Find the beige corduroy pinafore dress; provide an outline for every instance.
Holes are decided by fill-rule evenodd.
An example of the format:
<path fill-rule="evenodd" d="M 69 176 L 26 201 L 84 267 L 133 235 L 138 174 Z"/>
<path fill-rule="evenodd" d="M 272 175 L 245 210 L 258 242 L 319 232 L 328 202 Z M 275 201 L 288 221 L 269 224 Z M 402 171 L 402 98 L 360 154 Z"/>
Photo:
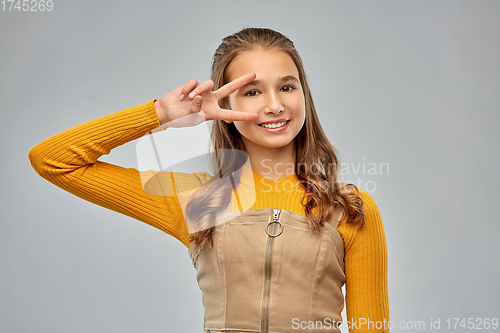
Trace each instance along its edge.
<path fill-rule="evenodd" d="M 244 212 L 231 212 L 220 215 L 212 236 L 213 248 L 207 245 L 196 252 L 190 246 L 189 253 L 197 272 L 197 280 L 202 293 L 203 304 L 205 309 L 204 324 L 204 331 L 214 333 L 239 333 L 260 332 L 264 333 L 287 332 L 340 332 L 336 327 L 340 325 L 344 299 L 341 288 L 345 282 L 344 263 L 344 241 L 336 229 L 344 209 L 339 205 L 334 211 L 332 218 L 320 232 L 311 231 L 305 217 L 285 210 L 271 209 L 252 210 Z M 307 328 L 312 321 L 316 324 L 312 330 Z"/>

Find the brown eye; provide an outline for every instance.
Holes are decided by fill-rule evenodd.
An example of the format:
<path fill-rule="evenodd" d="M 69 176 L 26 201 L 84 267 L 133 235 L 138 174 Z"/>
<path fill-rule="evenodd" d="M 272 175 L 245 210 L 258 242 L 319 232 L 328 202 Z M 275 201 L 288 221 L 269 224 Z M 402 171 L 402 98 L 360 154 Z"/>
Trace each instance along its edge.
<path fill-rule="evenodd" d="M 283 87 L 282 86 L 281 90 L 287 92 L 289 92 L 295 89 L 296 88 L 292 85 L 287 85 Z"/>
<path fill-rule="evenodd" d="M 250 97 L 255 96 L 258 94 L 258 91 L 254 90 L 250 90 L 252 91 L 248 91 L 245 95 L 246 96 L 252 96 Z"/>

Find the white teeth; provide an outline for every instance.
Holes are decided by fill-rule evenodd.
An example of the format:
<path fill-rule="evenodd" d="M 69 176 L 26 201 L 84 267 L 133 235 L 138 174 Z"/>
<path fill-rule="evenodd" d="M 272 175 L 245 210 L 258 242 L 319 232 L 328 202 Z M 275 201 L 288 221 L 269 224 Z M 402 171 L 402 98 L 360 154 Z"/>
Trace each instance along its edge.
<path fill-rule="evenodd" d="M 283 122 L 277 123 L 265 124 L 261 124 L 262 127 L 269 128 L 276 128 L 284 126 L 287 122 L 285 121 Z"/>

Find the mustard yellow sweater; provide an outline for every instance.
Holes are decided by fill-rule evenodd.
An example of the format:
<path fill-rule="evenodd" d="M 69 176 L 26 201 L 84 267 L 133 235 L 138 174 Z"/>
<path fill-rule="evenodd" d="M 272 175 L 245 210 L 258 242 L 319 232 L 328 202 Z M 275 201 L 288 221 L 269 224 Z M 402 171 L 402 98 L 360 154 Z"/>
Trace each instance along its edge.
<path fill-rule="evenodd" d="M 83 199 L 141 221 L 172 235 L 185 245 L 189 246 L 188 233 L 178 199 L 168 187 L 155 188 L 155 182 L 146 183 L 153 187 L 145 191 L 142 181 L 149 177 L 162 177 L 154 173 L 142 173 L 133 168 L 125 168 L 97 160 L 104 154 L 107 154 L 116 147 L 139 138 L 160 126 L 152 100 L 146 103 L 98 118 L 76 126 L 53 136 L 34 146 L 29 153 L 30 162 L 38 174 L 55 185 Z M 346 295 L 347 319 L 351 326 L 350 332 L 376 331 L 388 333 L 389 329 L 375 330 L 366 324 L 359 327 L 363 321 L 381 322 L 389 321 L 388 288 L 387 283 L 387 250 L 385 234 L 380 214 L 374 200 L 366 192 L 361 192 L 366 208 L 366 225 L 362 228 L 346 224 L 339 225 L 338 230 L 344 240 L 345 248 Z M 276 208 L 288 210 L 297 214 L 305 215 L 301 201 L 302 195 L 295 175 L 288 176 L 273 182 L 254 172 L 253 177 L 255 184 L 255 201 L 250 209 Z M 194 182 L 203 183 L 208 180 L 209 175 L 205 173 L 177 175 L 175 179 L 176 186 L 185 186 L 188 190 Z M 174 177 L 165 172 L 157 186 L 173 181 Z M 230 210 L 239 210 L 234 205 Z M 164 195 L 158 195 L 158 190 L 162 191 Z"/>

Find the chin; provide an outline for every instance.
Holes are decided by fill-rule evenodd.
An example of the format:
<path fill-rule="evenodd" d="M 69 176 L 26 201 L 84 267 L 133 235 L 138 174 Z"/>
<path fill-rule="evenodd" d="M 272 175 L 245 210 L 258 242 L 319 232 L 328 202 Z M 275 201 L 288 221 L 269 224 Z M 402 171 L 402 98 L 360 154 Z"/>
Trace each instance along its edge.
<path fill-rule="evenodd" d="M 263 147 L 270 148 L 283 148 L 289 145 L 291 143 L 289 142 L 287 143 L 271 143 L 266 145 L 262 145 Z"/>

